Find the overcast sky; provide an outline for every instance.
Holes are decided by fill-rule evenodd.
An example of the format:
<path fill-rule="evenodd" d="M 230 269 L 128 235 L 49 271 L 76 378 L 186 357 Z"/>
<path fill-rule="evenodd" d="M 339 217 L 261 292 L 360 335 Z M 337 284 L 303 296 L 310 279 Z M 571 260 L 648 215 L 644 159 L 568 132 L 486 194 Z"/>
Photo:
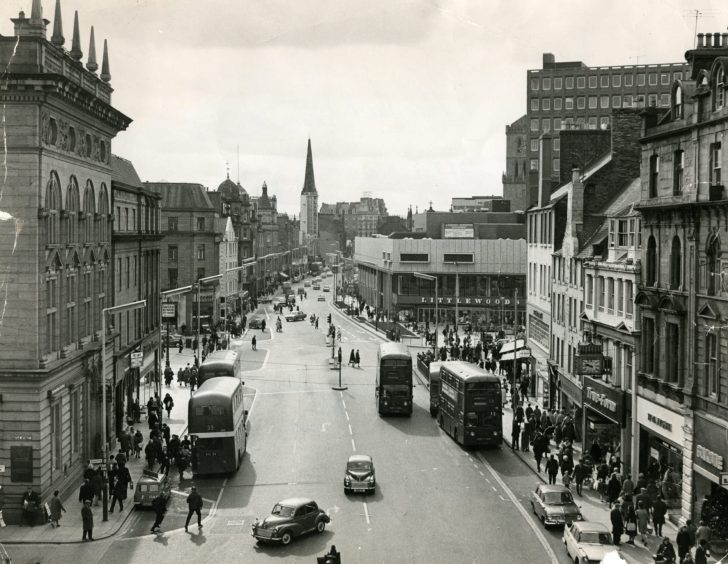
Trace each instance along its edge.
<path fill-rule="evenodd" d="M 238 178 L 250 194 L 259 194 L 263 180 L 278 198 L 279 210 L 298 214 L 308 136 L 312 141 L 319 202 L 355 201 L 366 191 L 385 200 L 390 213 L 404 214 L 409 204 L 423 209 L 431 199 L 437 209 L 448 208 L 451 196 L 500 194 L 505 157 L 505 126 L 525 113 L 526 69 L 541 67 L 542 52 L 552 52 L 558 61 L 581 60 L 591 66 L 682 61 L 693 43 L 696 7 L 703 12 L 697 31 L 724 32 L 728 23 L 728 4 L 714 0 L 698 4 L 674 0 L 537 0 L 329 0 L 61 0 L 66 46 L 70 50 L 74 10 L 78 10 L 85 61 L 90 26 L 94 24 L 99 58 L 104 38 L 109 40 L 114 106 L 135 121 L 113 141 L 113 152 L 133 161 L 142 180 L 199 182 L 213 189 L 224 179 L 228 161 L 232 179 Z M 2 0 L 0 34 L 12 35 L 11 18 L 22 8 L 29 15 L 31 0 Z M 45 18 L 53 19 L 55 0 L 43 0 Z"/>

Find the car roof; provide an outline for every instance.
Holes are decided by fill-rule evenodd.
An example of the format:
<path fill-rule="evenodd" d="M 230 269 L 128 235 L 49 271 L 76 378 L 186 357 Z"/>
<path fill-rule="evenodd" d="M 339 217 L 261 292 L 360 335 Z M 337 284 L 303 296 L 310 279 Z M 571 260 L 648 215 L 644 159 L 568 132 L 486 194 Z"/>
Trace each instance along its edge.
<path fill-rule="evenodd" d="M 565 486 L 561 485 L 556 485 L 552 484 L 548 485 L 544 484 L 540 484 L 539 487 L 541 492 L 563 492 L 567 491 L 570 492 L 570 489 Z"/>
<path fill-rule="evenodd" d="M 356 455 L 352 455 L 348 458 L 348 462 L 367 462 L 371 463 L 372 461 L 372 457 L 368 455 L 360 454 L 354 454 Z"/>
<path fill-rule="evenodd" d="M 315 501 L 309 498 L 297 497 L 289 498 L 279 501 L 278 504 L 279 505 L 291 507 L 297 507 L 308 504 L 315 503 Z"/>
<path fill-rule="evenodd" d="M 581 532 L 593 532 L 606 533 L 611 534 L 610 529 L 605 525 L 601 523 L 596 522 L 584 521 L 577 521 L 579 522 L 574 522 L 574 526 Z"/>

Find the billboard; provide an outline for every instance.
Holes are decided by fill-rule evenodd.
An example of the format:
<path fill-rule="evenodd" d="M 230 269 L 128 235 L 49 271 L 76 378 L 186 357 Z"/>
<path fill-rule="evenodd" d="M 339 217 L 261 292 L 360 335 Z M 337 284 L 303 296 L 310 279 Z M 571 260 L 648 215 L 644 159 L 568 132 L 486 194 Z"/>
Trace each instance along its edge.
<path fill-rule="evenodd" d="M 474 228 L 473 224 L 444 224 L 443 229 L 443 238 L 474 238 Z"/>
<path fill-rule="evenodd" d="M 177 315 L 177 303 L 173 302 L 166 302 L 161 304 L 161 314 L 163 322 L 171 322 L 176 323 Z"/>

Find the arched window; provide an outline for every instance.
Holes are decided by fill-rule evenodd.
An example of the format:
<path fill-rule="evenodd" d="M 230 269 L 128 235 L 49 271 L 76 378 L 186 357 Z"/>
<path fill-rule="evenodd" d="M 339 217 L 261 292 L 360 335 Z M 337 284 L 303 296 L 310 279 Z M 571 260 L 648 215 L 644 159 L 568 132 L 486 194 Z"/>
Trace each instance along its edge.
<path fill-rule="evenodd" d="M 657 281 L 657 253 L 656 242 L 654 236 L 650 236 L 647 247 L 646 256 L 646 282 L 648 286 L 654 286 Z"/>
<path fill-rule="evenodd" d="M 681 86 L 677 85 L 674 90 L 673 101 L 673 119 L 683 119 L 683 91 Z"/>
<path fill-rule="evenodd" d="M 66 307 L 66 315 L 65 340 L 64 344 L 69 345 L 77 342 L 78 338 L 77 330 L 78 326 L 77 314 L 78 292 L 78 278 L 80 270 L 80 262 L 77 253 L 74 252 L 66 273 L 67 280 Z"/>
<path fill-rule="evenodd" d="M 720 261 L 721 253 L 720 240 L 717 233 L 713 232 L 709 235 L 706 247 L 706 259 L 707 293 L 710 295 L 717 295 L 720 289 Z"/>
<path fill-rule="evenodd" d="M 78 213 L 80 209 L 80 205 L 78 187 L 75 177 L 71 176 L 67 189 L 66 198 L 66 207 L 65 205 L 66 216 L 64 221 L 65 225 L 64 231 L 67 243 L 78 243 Z"/>
<path fill-rule="evenodd" d="M 60 280 L 62 276 L 61 272 L 62 266 L 58 255 L 56 254 L 47 270 L 45 279 L 46 315 L 45 331 L 44 354 L 50 354 L 59 351 L 60 320 Z"/>
<path fill-rule="evenodd" d="M 96 207 L 95 202 L 95 195 L 93 183 L 89 179 L 86 184 L 84 199 L 84 211 L 86 215 L 85 234 L 85 243 L 91 243 L 95 242 L 94 228 Z"/>
<path fill-rule="evenodd" d="M 45 197 L 46 219 L 46 234 L 47 244 L 56 244 L 60 243 L 59 223 L 60 212 L 62 208 L 61 203 L 61 196 L 60 183 L 56 172 L 51 172 L 50 178 L 47 184 Z"/>
<path fill-rule="evenodd" d="M 716 110 L 723 108 L 725 100 L 725 90 L 726 86 L 725 81 L 725 72 L 722 64 L 720 61 L 716 61 L 716 65 L 714 72 L 714 76 L 712 86 L 713 109 Z"/>
<path fill-rule="evenodd" d="M 109 226 L 109 208 L 108 195 L 106 185 L 102 182 L 98 199 L 98 211 L 100 216 L 99 223 L 98 238 L 100 242 L 107 242 L 110 240 L 109 235 L 110 231 Z"/>
<path fill-rule="evenodd" d="M 678 236 L 674 236 L 672 240 L 670 262 L 670 281 L 671 289 L 677 290 L 680 289 L 682 281 L 682 260 L 681 243 Z"/>

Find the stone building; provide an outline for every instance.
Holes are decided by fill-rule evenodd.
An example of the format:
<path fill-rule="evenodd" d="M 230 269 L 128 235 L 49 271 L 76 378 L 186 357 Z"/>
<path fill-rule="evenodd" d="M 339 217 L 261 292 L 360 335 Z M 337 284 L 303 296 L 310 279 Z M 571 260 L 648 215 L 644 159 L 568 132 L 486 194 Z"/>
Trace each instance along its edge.
<path fill-rule="evenodd" d="M 505 211 L 524 211 L 529 207 L 530 203 L 527 190 L 529 173 L 530 173 L 529 162 L 528 116 L 524 115 L 506 127 L 506 166 L 505 171 L 502 175 L 503 193 L 504 199 L 510 201 L 510 209 Z"/>
<path fill-rule="evenodd" d="M 304 182 L 301 193 L 300 224 L 300 244 L 308 246 L 314 245 L 311 249 L 313 254 L 316 254 L 314 243 L 318 236 L 318 193 L 316 188 L 312 156 L 311 141 L 309 138 L 308 143 Z"/>
<path fill-rule="evenodd" d="M 0 66 L 4 69 L 0 99 L 3 111 L 6 154 L 2 165 L 3 188 L 0 209 L 0 293 L 3 302 L 0 332 L 0 462 L 7 470 L 0 478 L 6 494 L 4 516 L 11 523 L 19 520 L 21 494 L 30 486 L 46 501 L 55 489 L 75 488 L 87 458 L 101 455 L 103 441 L 101 430 L 101 327 L 102 309 L 113 305 L 112 216 L 110 205 L 112 179 L 111 140 L 132 121 L 112 106 L 108 52 L 105 42 L 100 75 L 92 27 L 88 58 L 84 68 L 79 25 L 76 19 L 70 52 L 66 50 L 60 2 L 57 2 L 50 42 L 40 0 L 33 0 L 29 19 L 23 11 L 13 20 L 14 34 L 0 37 Z M 112 385 L 113 347 L 108 346 L 105 381 Z"/>
<path fill-rule="evenodd" d="M 727 153 L 725 138 L 728 131 L 728 33 L 698 34 L 696 47 L 685 54 L 690 69 L 683 79 L 671 81 L 669 107 L 646 110 L 642 143 L 642 193 L 637 208 L 642 215 L 642 281 L 636 298 L 641 319 L 641 347 L 638 371 L 639 468 L 655 479 L 660 485 L 675 520 L 709 517 L 714 539 L 728 540 L 728 492 L 725 488 L 728 426 L 728 342 L 725 335 L 728 316 L 728 268 L 721 249 L 728 225 L 728 200 L 721 168 Z"/>

